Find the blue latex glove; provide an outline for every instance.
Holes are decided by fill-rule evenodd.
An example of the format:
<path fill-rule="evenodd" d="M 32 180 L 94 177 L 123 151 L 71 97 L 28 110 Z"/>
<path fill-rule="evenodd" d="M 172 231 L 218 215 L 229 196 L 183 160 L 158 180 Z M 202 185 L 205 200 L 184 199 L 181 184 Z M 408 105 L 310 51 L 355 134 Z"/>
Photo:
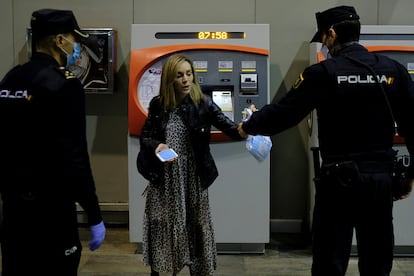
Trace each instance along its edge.
<path fill-rule="evenodd" d="M 90 225 L 90 229 L 92 237 L 88 244 L 91 251 L 93 251 L 99 248 L 103 242 L 105 238 L 106 229 L 103 221 L 99 222 L 101 223 L 91 226 Z"/>

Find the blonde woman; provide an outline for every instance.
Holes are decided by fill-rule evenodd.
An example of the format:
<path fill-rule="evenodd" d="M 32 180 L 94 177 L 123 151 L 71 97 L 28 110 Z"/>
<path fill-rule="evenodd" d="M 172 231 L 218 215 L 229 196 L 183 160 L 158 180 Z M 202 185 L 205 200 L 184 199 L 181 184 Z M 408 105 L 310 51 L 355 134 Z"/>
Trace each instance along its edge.
<path fill-rule="evenodd" d="M 162 69 L 160 95 L 153 98 L 149 107 L 148 118 L 143 128 L 141 139 L 141 147 L 149 148 L 155 154 L 170 147 L 177 153 L 178 157 L 159 166 L 156 180 L 150 182 L 146 190 L 146 203 L 143 227 L 143 251 L 144 263 L 151 266 L 151 275 L 159 275 L 160 272 L 175 275 L 188 265 L 191 275 L 212 275 L 216 268 L 216 248 L 208 195 L 208 188 L 214 181 L 219 174 L 210 151 L 210 131 L 212 125 L 221 130 L 235 140 L 242 140 L 237 130 L 237 124 L 230 120 L 212 100 L 209 96 L 203 94 L 195 76 L 194 68 L 192 62 L 183 55 L 176 54 L 169 57 Z"/>

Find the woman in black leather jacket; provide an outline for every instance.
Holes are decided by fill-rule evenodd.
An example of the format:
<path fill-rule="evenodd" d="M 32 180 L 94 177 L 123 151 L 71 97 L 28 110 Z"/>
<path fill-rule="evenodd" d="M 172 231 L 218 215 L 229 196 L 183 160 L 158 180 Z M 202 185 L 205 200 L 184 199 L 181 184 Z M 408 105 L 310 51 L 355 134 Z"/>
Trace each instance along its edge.
<path fill-rule="evenodd" d="M 237 124 L 224 115 L 220 108 L 212 101 L 211 97 L 203 94 L 196 78 L 192 62 L 184 56 L 177 54 L 171 56 L 163 66 L 160 89 L 160 95 L 153 98 L 150 104 L 147 120 L 143 128 L 140 142 L 141 149 L 145 148 L 154 154 L 171 147 L 178 153 L 178 157 L 171 161 L 154 163 L 153 175 L 155 175 L 146 189 L 146 204 L 144 216 L 143 247 L 144 264 L 151 266 L 152 275 L 159 275 L 158 272 L 177 274 L 184 266 L 189 265 L 190 275 L 212 275 L 216 267 L 216 248 L 208 198 L 208 188 L 218 176 L 218 171 L 210 151 L 210 131 L 212 125 L 222 131 L 235 140 L 242 140 L 237 130 Z"/>

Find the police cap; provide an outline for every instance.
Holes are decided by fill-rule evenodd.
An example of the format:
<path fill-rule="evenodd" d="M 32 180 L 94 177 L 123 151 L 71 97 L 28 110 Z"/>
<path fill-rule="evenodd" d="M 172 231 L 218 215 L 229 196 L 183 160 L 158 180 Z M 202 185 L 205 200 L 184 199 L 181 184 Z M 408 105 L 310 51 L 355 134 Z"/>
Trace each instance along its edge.
<path fill-rule="evenodd" d="M 49 35 L 53 35 L 67 33 L 71 33 L 81 42 L 87 39 L 90 35 L 81 32 L 80 28 L 72 11 L 68 10 L 44 9 L 43 9 L 32 12 L 31 23 L 32 35 L 38 39 Z"/>
<path fill-rule="evenodd" d="M 322 42 L 322 36 L 324 32 L 328 30 L 334 25 L 341 22 L 349 20 L 359 20 L 359 16 L 356 12 L 355 8 L 351 6 L 339 6 L 327 10 L 322 12 L 316 12 L 317 27 L 317 31 L 310 42 Z"/>

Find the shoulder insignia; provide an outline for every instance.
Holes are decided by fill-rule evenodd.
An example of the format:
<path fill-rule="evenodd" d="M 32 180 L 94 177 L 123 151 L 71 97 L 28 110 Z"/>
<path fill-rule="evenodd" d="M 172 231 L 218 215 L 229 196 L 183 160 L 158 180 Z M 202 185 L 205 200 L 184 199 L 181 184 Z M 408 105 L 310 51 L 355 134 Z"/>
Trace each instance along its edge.
<path fill-rule="evenodd" d="M 297 89 L 301 84 L 303 81 L 304 80 L 303 73 L 301 73 L 294 83 L 293 85 L 293 89 Z"/>
<path fill-rule="evenodd" d="M 76 78 L 76 75 L 69 71 L 70 70 L 65 70 L 64 72 L 66 80 L 67 79 L 71 79 Z"/>

